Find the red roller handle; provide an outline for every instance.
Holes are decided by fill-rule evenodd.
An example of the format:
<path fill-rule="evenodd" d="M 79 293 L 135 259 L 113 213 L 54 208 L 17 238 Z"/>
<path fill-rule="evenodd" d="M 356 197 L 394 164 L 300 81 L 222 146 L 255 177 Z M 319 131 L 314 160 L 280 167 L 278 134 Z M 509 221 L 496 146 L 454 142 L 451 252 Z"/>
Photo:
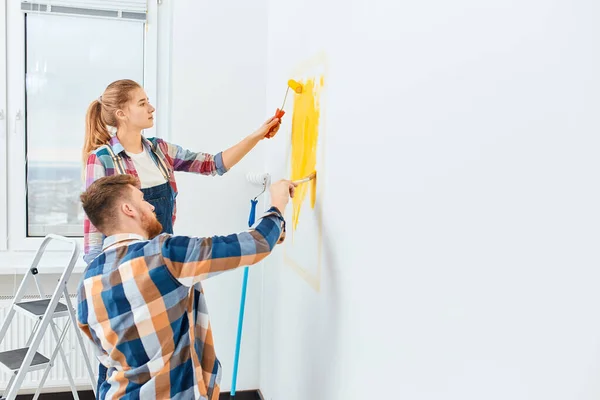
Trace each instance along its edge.
<path fill-rule="evenodd" d="M 275 117 L 280 119 L 285 115 L 285 111 L 278 108 L 277 109 L 275 115 Z M 267 138 L 271 138 L 275 135 L 271 132 L 273 131 L 273 127 L 267 134 L 266 136 Z"/>

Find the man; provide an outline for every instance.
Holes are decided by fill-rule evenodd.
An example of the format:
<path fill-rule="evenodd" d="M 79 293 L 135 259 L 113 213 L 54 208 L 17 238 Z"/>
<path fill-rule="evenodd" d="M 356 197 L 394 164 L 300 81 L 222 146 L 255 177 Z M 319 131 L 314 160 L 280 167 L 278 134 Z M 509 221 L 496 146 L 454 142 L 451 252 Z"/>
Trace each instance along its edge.
<path fill-rule="evenodd" d="M 189 290 L 192 286 L 216 274 L 242 266 L 256 264 L 268 255 L 277 243 L 281 243 L 285 235 L 284 209 L 294 193 L 295 184 L 283 179 L 270 187 L 272 207 L 257 222 L 251 230 L 238 234 L 203 238 L 159 234 L 162 228 L 154 214 L 152 205 L 143 200 L 143 195 L 137 186 L 137 179 L 129 175 L 116 175 L 98 179 L 81 196 L 83 208 L 91 222 L 106 236 L 102 253 L 90 263 L 78 288 L 78 322 L 81 329 L 93 342 L 99 351 L 99 359 L 108 369 L 107 379 L 99 389 L 99 399 L 194 399 L 211 400 L 218 399 L 220 390 L 221 366 L 215 352 L 204 292 Z"/>

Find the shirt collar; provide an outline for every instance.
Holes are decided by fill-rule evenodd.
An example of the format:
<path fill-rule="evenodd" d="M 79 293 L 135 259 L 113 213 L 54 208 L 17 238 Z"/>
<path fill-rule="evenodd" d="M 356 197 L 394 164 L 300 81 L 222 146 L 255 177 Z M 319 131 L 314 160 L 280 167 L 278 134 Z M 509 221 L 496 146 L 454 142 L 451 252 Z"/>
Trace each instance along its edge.
<path fill-rule="evenodd" d="M 109 236 L 104 239 L 103 250 L 104 251 L 108 248 L 120 242 L 128 240 L 141 241 L 146 241 L 147 239 L 138 234 L 128 233 L 120 233 L 122 234 L 117 234 Z"/>
<path fill-rule="evenodd" d="M 111 134 L 111 138 L 109 142 L 110 145 L 112 149 L 115 154 L 120 154 L 121 152 L 125 152 L 125 150 L 123 146 L 120 142 L 116 134 Z M 147 148 L 145 149 L 150 150 L 154 147 L 152 147 L 152 144 L 142 133 L 142 144 Z"/>

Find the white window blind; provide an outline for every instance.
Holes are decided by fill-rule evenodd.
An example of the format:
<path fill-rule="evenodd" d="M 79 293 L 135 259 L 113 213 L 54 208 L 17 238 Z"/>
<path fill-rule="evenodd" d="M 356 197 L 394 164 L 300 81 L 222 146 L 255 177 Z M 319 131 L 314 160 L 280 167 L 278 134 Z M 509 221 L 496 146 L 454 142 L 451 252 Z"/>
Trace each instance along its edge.
<path fill-rule="evenodd" d="M 121 1 L 117 0 L 49 0 L 27 1 L 21 1 L 21 10 L 24 12 L 41 12 L 54 14 L 71 15 L 130 20 L 146 22 L 147 0 L 125 0 Z"/>

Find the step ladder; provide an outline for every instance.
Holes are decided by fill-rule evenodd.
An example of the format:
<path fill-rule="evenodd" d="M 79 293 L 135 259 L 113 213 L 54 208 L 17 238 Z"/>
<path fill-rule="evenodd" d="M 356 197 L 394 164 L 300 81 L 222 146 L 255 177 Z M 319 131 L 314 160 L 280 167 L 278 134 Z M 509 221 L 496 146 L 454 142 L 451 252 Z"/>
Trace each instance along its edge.
<path fill-rule="evenodd" d="M 25 347 L 23 348 L 0 352 L 0 367 L 12 375 L 4 394 L 0 400 L 15 400 L 27 373 L 38 370 L 44 370 L 42 377 L 35 394 L 33 400 L 38 398 L 57 356 L 61 356 L 74 398 L 78 400 L 77 388 L 73 379 L 67 358 L 62 348 L 62 344 L 69 330 L 75 329 L 77 339 L 90 379 L 92 390 L 96 392 L 94 375 L 89 358 L 84 345 L 82 334 L 77 325 L 75 314 L 67 288 L 67 284 L 80 253 L 79 245 L 76 241 L 57 235 L 51 234 L 45 237 L 29 269 L 20 285 L 12 303 L 7 316 L 0 329 L 0 345 L 3 341 L 14 315 L 18 312 L 36 321 L 33 330 L 30 334 Z M 70 260 L 50 298 L 46 297 L 38 280 L 38 265 L 47 246 L 53 240 L 69 243 L 72 247 Z M 57 344 L 49 358 L 37 352 L 47 328 L 50 328 Z M 40 300 L 22 302 L 28 286 L 33 281 L 37 287 Z M 66 316 L 70 317 L 60 333 L 54 319 Z"/>

